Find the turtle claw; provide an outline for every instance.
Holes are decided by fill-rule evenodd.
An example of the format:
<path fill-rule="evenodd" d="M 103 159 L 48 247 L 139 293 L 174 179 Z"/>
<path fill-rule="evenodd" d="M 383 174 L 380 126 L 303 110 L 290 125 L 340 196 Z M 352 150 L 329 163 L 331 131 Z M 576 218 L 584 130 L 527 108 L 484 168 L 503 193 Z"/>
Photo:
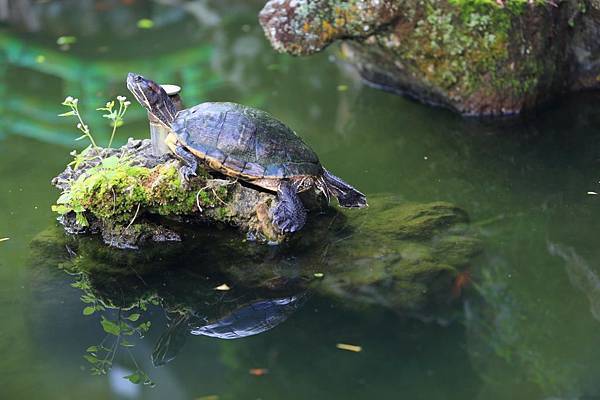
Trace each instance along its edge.
<path fill-rule="evenodd" d="M 195 170 L 187 166 L 184 166 L 179 169 L 179 173 L 181 178 L 183 182 L 189 182 L 193 177 L 197 176 Z"/>
<path fill-rule="evenodd" d="M 273 211 L 273 223 L 276 229 L 283 233 L 293 233 L 301 229 L 304 225 L 306 221 L 306 212 L 299 197 L 294 187 L 288 182 L 283 181 L 278 190 L 278 202 Z"/>
<path fill-rule="evenodd" d="M 175 152 L 178 157 L 182 160 L 183 164 L 180 168 L 179 171 L 183 183 L 189 182 L 192 177 L 197 176 L 196 172 L 198 165 L 195 156 L 180 145 L 175 148 Z"/>
<path fill-rule="evenodd" d="M 280 214 L 275 214 L 273 222 L 276 228 L 282 233 L 292 233 L 299 229 L 298 227 L 292 225 L 291 221 L 285 218 L 286 217 Z"/>

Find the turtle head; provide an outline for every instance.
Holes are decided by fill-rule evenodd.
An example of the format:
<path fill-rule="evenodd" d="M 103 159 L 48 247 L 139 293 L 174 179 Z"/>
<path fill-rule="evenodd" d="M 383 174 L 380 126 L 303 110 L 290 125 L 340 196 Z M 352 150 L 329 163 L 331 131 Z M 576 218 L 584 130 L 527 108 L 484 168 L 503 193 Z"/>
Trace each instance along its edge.
<path fill-rule="evenodd" d="M 159 84 L 138 74 L 133 73 L 129 73 L 127 77 L 127 87 L 132 93 L 138 102 L 164 124 L 168 127 L 170 127 L 175 118 L 176 113 L 176 109 L 175 105 L 166 92 Z"/>

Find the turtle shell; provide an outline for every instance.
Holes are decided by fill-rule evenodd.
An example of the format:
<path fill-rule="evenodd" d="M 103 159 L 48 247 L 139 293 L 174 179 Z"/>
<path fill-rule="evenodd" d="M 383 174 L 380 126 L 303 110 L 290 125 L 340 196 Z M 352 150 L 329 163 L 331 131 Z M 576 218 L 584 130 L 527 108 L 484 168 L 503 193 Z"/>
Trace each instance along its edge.
<path fill-rule="evenodd" d="M 207 160 L 211 166 L 216 166 L 229 175 L 240 176 L 250 179 L 269 178 L 289 178 L 305 176 L 318 176 L 322 174 L 322 167 L 315 152 L 298 137 L 294 131 L 265 111 L 234 103 L 207 102 L 179 112 L 171 126 L 180 143 L 201 159 Z"/>
<path fill-rule="evenodd" d="M 201 335 L 225 339 L 236 339 L 256 335 L 272 329 L 286 320 L 295 311 L 302 305 L 304 297 L 301 293 L 301 295 L 275 299 L 256 301 L 240 308 L 212 323 L 192 328 L 190 334 L 197 335 Z"/>

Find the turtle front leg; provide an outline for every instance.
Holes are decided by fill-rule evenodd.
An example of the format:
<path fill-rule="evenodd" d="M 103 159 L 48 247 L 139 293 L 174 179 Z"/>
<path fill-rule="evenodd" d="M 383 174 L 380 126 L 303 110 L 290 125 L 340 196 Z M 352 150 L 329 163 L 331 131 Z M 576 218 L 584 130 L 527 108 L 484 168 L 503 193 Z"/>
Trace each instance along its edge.
<path fill-rule="evenodd" d="M 288 180 L 282 180 L 277 191 L 278 202 L 273 211 L 273 223 L 278 230 L 284 233 L 291 233 L 300 230 L 305 224 L 307 217 L 307 213 L 300 199 L 294 186 Z"/>
<path fill-rule="evenodd" d="M 177 145 L 175 148 L 175 154 L 182 160 L 184 164 L 179 170 L 180 175 L 183 181 L 186 182 L 190 180 L 190 178 L 196 176 L 196 172 L 198 165 L 197 159 L 194 155 L 181 145 Z"/>

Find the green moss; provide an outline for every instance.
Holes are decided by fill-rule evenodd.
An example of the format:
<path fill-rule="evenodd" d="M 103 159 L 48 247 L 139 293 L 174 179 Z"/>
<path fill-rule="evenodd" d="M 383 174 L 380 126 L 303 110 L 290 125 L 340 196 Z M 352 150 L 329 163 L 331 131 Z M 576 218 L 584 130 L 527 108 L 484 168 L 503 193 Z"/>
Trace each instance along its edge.
<path fill-rule="evenodd" d="M 364 217 L 363 225 L 367 229 L 372 229 L 379 232 L 384 235 L 400 238 L 425 238 L 430 237 L 452 225 L 468 222 L 468 216 L 463 210 L 449 203 L 441 202 L 423 204 L 408 204 L 401 207 L 395 207 L 383 210 L 376 214 L 372 213 Z"/>
<path fill-rule="evenodd" d="M 494 71 L 496 66 L 509 58 L 508 42 L 512 21 L 512 14 L 510 10 L 500 8 L 494 3 L 486 1 L 458 1 L 449 3 L 435 0 L 426 0 L 419 3 L 423 16 L 418 11 L 415 15 L 415 26 L 407 40 L 402 41 L 398 49 L 399 55 L 410 62 L 431 83 L 446 90 L 452 90 L 466 96 L 475 91 L 483 79 L 489 79 L 489 74 Z"/>
<path fill-rule="evenodd" d="M 117 224 L 130 222 L 139 214 L 145 212 L 166 216 L 191 214 L 205 208 L 213 208 L 225 203 L 228 196 L 227 187 L 210 188 L 206 185 L 208 174 L 200 169 L 198 176 L 185 185 L 181 181 L 175 161 L 149 168 L 133 165 L 130 159 L 112 156 L 102 160 L 99 165 L 88 170 L 77 178 L 59 198 L 53 210 L 61 214 L 77 212 L 79 225 L 87 225 L 86 215 L 91 215 L 102 220 Z"/>
<path fill-rule="evenodd" d="M 499 94 L 504 98 L 509 97 L 520 98 L 534 92 L 536 87 L 542 83 L 544 74 L 552 73 L 549 69 L 554 68 L 552 61 L 541 59 L 531 47 L 529 36 L 539 32 L 529 32 L 522 16 L 529 8 L 546 6 L 546 1 L 537 1 L 531 4 L 524 0 L 508 0 L 501 7 L 493 0 L 417 0 L 404 11 L 405 17 L 396 29 L 384 35 L 377 35 L 380 46 L 392 51 L 412 75 L 421 76 L 432 88 L 448 94 L 451 100 L 461 103 L 473 96 L 495 97 Z"/>

